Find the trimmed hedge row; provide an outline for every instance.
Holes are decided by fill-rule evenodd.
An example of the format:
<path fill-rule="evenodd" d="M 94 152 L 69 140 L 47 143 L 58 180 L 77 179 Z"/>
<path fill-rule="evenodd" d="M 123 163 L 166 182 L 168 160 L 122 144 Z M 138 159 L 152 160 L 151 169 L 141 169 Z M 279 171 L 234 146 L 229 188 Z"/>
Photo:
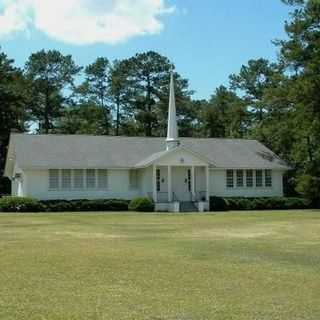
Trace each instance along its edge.
<path fill-rule="evenodd" d="M 130 210 L 145 212 L 154 210 L 154 204 L 149 198 L 138 198 L 131 200 L 133 201 L 114 199 L 88 200 L 53 200 L 39 201 L 31 198 L 15 197 L 8 196 L 10 197 L 4 197 L 0 199 L 0 211 L 5 212 L 79 212 L 112 211 L 128 211 L 130 206 Z"/>
<path fill-rule="evenodd" d="M 92 211 L 128 211 L 129 201 L 125 200 L 111 199 L 104 199 L 99 200 L 53 200 L 39 201 L 45 207 L 47 212 L 70 212 L 75 211 L 79 212 Z"/>
<path fill-rule="evenodd" d="M 117 200 L 113 199 L 99 200 L 54 200 L 40 201 L 33 199 L 29 198 L 17 197 L 4 197 L 0 199 L 0 211 L 5 212 L 60 212 L 83 211 L 128 211 L 129 200 Z"/>
<path fill-rule="evenodd" d="M 216 211 L 239 210 L 277 210 L 300 209 L 307 209 L 312 207 L 312 201 L 307 199 L 301 198 L 287 197 L 289 198 L 281 197 L 259 198 L 230 198 L 214 197 L 210 197 L 210 211 Z"/>
<path fill-rule="evenodd" d="M 36 200 L 35 199 L 18 197 L 5 196 L 5 197 L 0 198 L 0 211 L 5 212 L 36 212 L 45 211 L 45 208 L 43 204 Z"/>
<path fill-rule="evenodd" d="M 39 201 L 30 198 L 12 197 L 2 197 L 0 200 L 0 211 L 5 212 L 51 212 L 94 211 L 128 211 L 128 210 L 144 212 L 150 212 L 154 211 L 154 204 L 149 198 L 136 198 L 130 201 L 126 200 L 111 199 L 99 200 L 73 200 L 69 201 L 65 200 L 57 200 Z M 272 210 L 291 209 L 306 209 L 312 207 L 312 202 L 313 201 L 301 198 L 284 198 L 280 197 L 272 198 L 232 198 L 210 197 L 210 211 L 245 210 Z"/>

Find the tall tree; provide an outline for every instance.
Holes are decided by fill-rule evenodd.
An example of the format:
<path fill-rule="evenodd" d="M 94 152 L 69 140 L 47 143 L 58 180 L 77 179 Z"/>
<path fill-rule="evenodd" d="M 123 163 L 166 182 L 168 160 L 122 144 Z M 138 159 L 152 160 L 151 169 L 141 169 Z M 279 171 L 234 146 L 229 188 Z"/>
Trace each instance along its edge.
<path fill-rule="evenodd" d="M 20 132 L 24 131 L 28 115 L 25 107 L 27 103 L 26 84 L 21 70 L 13 66 L 14 60 L 8 58 L 6 54 L 0 51 L 0 193 L 9 193 L 9 187 L 3 178 L 3 172 L 8 141 L 11 130 L 15 130 Z"/>
<path fill-rule="evenodd" d="M 288 99 L 291 103 L 291 111 L 293 114 L 296 126 L 294 134 L 295 142 L 292 149 L 293 157 L 298 168 L 298 174 L 309 175 L 309 179 L 303 179 L 302 184 L 306 181 L 314 181 L 320 183 L 320 106 L 320 14 L 320 2 L 316 0 L 301 1 L 295 0 L 284 0 L 283 2 L 296 7 L 291 15 L 291 20 L 286 22 L 285 29 L 289 39 L 275 42 L 280 48 L 280 60 L 285 65 L 286 69 L 287 78 L 285 90 L 286 90 Z M 320 194 L 318 198 L 320 202 Z"/>
<path fill-rule="evenodd" d="M 166 104 L 165 112 L 167 112 L 167 104 L 169 93 L 169 85 L 170 73 L 174 68 L 173 64 L 165 57 L 153 51 L 138 54 L 126 61 L 129 71 L 127 79 L 131 87 L 127 88 L 131 91 L 131 100 L 126 109 L 126 112 L 133 114 L 139 126 L 146 136 L 151 136 L 163 132 L 163 125 L 164 103 Z M 188 95 L 188 82 L 180 77 L 179 74 L 175 73 L 175 79 L 177 103 Z"/>
<path fill-rule="evenodd" d="M 55 50 L 50 50 L 48 51 L 42 50 L 36 53 L 35 53 L 30 56 L 25 66 L 25 73 L 30 85 L 30 93 L 32 97 L 30 106 L 35 120 L 39 122 L 39 132 L 49 133 L 54 127 L 54 122 L 62 113 L 67 97 L 67 91 L 73 88 L 74 79 L 81 69 L 80 67 L 76 66 L 70 55 L 63 55 L 59 52 Z"/>
<path fill-rule="evenodd" d="M 274 80 L 275 75 L 278 71 L 278 64 L 270 63 L 268 60 L 260 58 L 256 60 L 249 60 L 248 64 L 247 66 L 243 65 L 240 70 L 239 74 L 231 74 L 230 79 L 231 88 L 235 90 L 240 90 L 243 94 L 248 106 L 254 113 L 256 117 L 256 121 L 259 123 L 263 121 L 266 111 L 266 107 L 263 102 L 263 96 L 266 89 L 275 85 Z"/>
<path fill-rule="evenodd" d="M 235 93 L 224 86 L 219 86 L 212 96 L 204 111 L 203 116 L 204 127 L 206 136 L 213 137 L 243 137 L 248 125 L 248 117 L 245 105 L 242 99 L 238 97 Z"/>
<path fill-rule="evenodd" d="M 88 104 L 92 106 L 97 106 L 101 109 L 104 121 L 104 127 L 103 134 L 109 134 L 110 129 L 111 125 L 111 114 L 110 107 L 108 103 L 108 80 L 110 76 L 110 72 L 111 68 L 108 58 L 98 57 L 93 63 L 88 65 L 84 70 L 85 76 L 85 80 L 83 84 L 78 88 L 78 93 L 82 95 L 82 103 Z"/>
<path fill-rule="evenodd" d="M 117 137 L 120 133 L 120 130 L 122 119 L 126 124 L 125 115 L 123 111 L 131 100 L 132 92 L 128 76 L 130 72 L 130 65 L 127 60 L 115 60 L 112 65 L 110 74 L 108 80 L 108 91 L 111 103 L 115 112 L 115 134 Z"/>
<path fill-rule="evenodd" d="M 69 106 L 64 112 L 62 117 L 60 117 L 57 126 L 57 132 L 64 134 L 84 134 L 101 135 L 105 134 L 105 110 L 94 104 L 90 104 L 83 103 L 73 106 Z"/>

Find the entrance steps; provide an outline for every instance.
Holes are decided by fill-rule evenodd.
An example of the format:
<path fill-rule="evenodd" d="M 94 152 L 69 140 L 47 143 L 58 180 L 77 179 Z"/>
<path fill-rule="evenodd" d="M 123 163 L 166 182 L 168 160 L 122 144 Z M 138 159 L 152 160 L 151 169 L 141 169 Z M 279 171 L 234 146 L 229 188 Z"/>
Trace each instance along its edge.
<path fill-rule="evenodd" d="M 197 212 L 199 211 L 194 202 L 189 201 L 187 202 L 180 202 L 180 212 Z"/>

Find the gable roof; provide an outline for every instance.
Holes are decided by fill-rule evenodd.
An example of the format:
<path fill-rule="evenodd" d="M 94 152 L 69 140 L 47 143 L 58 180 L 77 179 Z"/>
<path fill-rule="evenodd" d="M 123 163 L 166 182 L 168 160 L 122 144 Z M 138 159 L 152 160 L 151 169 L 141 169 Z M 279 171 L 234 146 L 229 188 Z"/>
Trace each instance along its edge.
<path fill-rule="evenodd" d="M 11 134 L 6 167 L 10 168 L 9 162 L 15 160 L 20 168 L 24 169 L 71 168 L 134 168 L 137 164 L 142 163 L 147 159 L 151 160 L 164 153 L 166 149 L 165 138 L 133 137 L 97 136 L 81 135 L 45 135 Z M 235 168 L 290 169 L 285 163 L 271 151 L 256 140 L 201 138 L 180 138 L 181 146 L 207 159 L 211 165 L 220 168 Z M 10 170 L 6 170 L 5 174 L 8 175 Z"/>
<path fill-rule="evenodd" d="M 212 161 L 208 159 L 201 154 L 199 154 L 188 148 L 182 145 L 177 146 L 177 147 L 167 150 L 153 154 L 149 157 L 143 160 L 134 166 L 137 168 L 143 168 L 148 166 L 154 163 L 155 161 L 160 159 L 167 155 L 175 152 L 179 150 L 183 150 L 188 153 L 198 158 L 209 165 L 213 165 Z"/>

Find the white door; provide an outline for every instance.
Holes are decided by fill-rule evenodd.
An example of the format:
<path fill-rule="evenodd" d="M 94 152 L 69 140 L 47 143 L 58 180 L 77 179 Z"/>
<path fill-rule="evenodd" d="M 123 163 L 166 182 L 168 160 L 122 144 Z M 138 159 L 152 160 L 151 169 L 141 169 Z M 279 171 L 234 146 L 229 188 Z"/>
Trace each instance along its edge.
<path fill-rule="evenodd" d="M 191 169 L 187 167 L 173 167 L 172 170 L 172 183 L 173 187 L 172 189 L 176 197 L 180 201 L 190 201 L 191 199 Z"/>

